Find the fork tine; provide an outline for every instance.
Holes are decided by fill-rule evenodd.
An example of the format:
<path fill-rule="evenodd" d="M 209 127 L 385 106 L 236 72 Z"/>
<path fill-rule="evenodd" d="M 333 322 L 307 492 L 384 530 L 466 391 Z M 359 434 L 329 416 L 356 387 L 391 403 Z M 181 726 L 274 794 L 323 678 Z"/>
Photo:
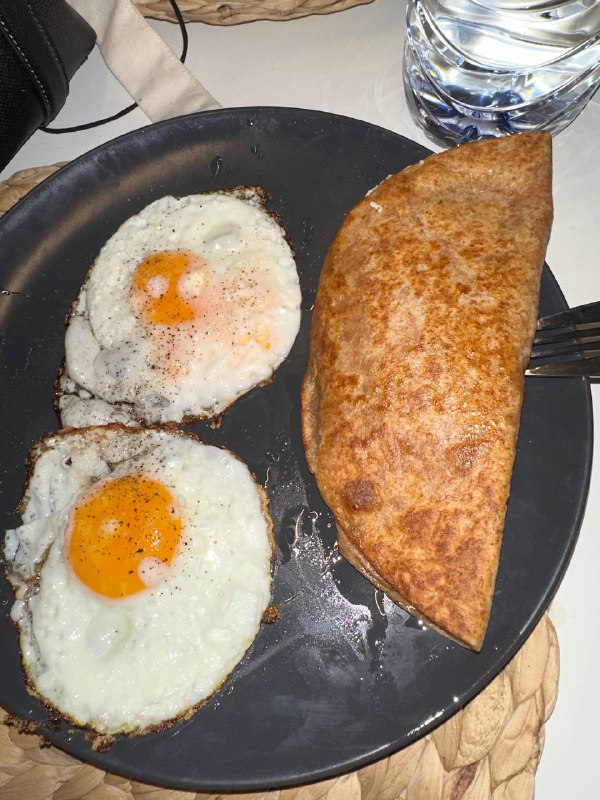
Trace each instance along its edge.
<path fill-rule="evenodd" d="M 579 359 L 533 366 L 526 369 L 525 374 L 528 376 L 554 376 L 558 377 L 569 376 L 585 376 L 596 379 L 600 377 L 600 356 L 596 356 L 591 358 L 584 357 Z"/>
<path fill-rule="evenodd" d="M 555 328 L 550 328 L 543 330 L 534 337 L 533 346 L 545 345 L 574 340 L 585 340 L 586 342 L 592 342 L 600 340 L 600 322 L 591 327 L 582 329 L 580 328 L 563 330 L 559 330 Z"/>
<path fill-rule="evenodd" d="M 568 343 L 552 347 L 536 347 L 532 352 L 530 357 L 532 360 L 552 357 L 571 356 L 578 354 L 588 358 L 598 356 L 600 356 L 600 349 L 598 345 L 600 342 L 600 337 L 595 337 L 591 340 L 584 342 L 573 341 Z"/>
<path fill-rule="evenodd" d="M 567 325 L 575 325 L 573 326 L 596 324 L 600 324 L 600 302 L 593 302 L 569 309 L 569 310 L 540 318 L 537 325 L 537 330 L 543 330 L 560 327 Z"/>

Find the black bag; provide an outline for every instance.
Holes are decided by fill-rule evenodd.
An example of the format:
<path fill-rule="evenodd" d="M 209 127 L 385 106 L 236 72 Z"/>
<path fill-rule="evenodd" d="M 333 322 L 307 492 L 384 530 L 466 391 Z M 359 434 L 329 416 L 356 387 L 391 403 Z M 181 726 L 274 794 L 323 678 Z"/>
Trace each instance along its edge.
<path fill-rule="evenodd" d="M 64 0 L 0 0 L 0 170 L 4 167 L 35 130 L 48 124 L 58 113 L 64 104 L 69 90 L 69 81 L 87 57 L 95 43 L 95 33 L 85 20 Z"/>

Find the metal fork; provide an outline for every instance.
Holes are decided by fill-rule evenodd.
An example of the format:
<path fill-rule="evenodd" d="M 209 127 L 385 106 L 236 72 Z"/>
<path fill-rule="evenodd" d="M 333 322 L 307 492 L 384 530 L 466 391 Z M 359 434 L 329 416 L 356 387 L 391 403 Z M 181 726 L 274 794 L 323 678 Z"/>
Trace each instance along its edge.
<path fill-rule="evenodd" d="M 530 362 L 525 374 L 537 376 L 587 376 L 593 378 L 600 378 L 600 301 L 576 307 L 559 313 L 539 319 Z"/>

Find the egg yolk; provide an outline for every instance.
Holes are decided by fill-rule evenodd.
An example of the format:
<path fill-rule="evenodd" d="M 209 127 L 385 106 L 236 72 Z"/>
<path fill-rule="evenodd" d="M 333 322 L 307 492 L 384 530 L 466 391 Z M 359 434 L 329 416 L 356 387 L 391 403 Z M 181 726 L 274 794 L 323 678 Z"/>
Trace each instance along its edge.
<path fill-rule="evenodd" d="M 123 598 L 147 589 L 148 583 L 143 580 L 144 568 L 150 565 L 164 570 L 170 565 L 179 544 L 182 527 L 171 492 L 161 483 L 140 475 L 129 475 L 99 482 L 77 504 L 72 514 L 68 540 L 68 559 L 77 577 L 93 591 L 110 598 Z"/>
<path fill-rule="evenodd" d="M 135 304 L 140 308 L 144 320 L 149 323 L 163 325 L 174 325 L 186 322 L 196 318 L 196 307 L 190 302 L 201 286 L 204 277 L 202 272 L 204 261 L 190 252 L 177 250 L 152 253 L 137 265 L 133 276 L 132 289 Z"/>

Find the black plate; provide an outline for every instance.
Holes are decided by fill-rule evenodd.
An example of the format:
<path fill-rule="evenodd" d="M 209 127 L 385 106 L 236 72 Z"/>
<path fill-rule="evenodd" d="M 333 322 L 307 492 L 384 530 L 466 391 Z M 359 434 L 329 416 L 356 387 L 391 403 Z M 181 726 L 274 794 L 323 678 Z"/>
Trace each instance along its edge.
<path fill-rule="evenodd" d="M 245 459 L 269 493 L 277 543 L 274 601 L 281 604 L 281 621 L 262 629 L 249 653 L 217 697 L 193 717 L 167 731 L 119 741 L 108 753 L 94 753 L 81 733 L 48 724 L 46 712 L 24 690 L 14 629 L 8 616 L 13 595 L 2 580 L 0 627 L 0 701 L 14 716 L 39 722 L 39 729 L 52 743 L 104 769 L 145 781 L 183 789 L 223 792 L 275 787 L 329 777 L 390 753 L 432 729 L 477 693 L 522 645 L 555 592 L 574 547 L 585 504 L 592 453 L 592 417 L 589 387 L 584 379 L 528 379 L 519 444 L 493 610 L 485 645 L 478 656 L 424 628 L 381 596 L 334 552 L 335 527 L 304 461 L 300 432 L 299 391 L 306 358 L 310 315 L 324 254 L 347 210 L 384 177 L 422 158 L 428 151 L 402 137 L 362 122 L 318 112 L 278 108 L 251 108 L 210 112 L 160 123 L 110 142 L 68 165 L 18 204 L 0 224 L 2 363 L 0 381 L 3 426 L 0 435 L 3 528 L 18 524 L 13 510 L 21 494 L 26 452 L 41 433 L 58 427 L 51 408 L 51 389 L 63 351 L 63 320 L 88 267 L 100 247 L 122 221 L 162 194 L 185 194 L 238 185 L 260 185 L 268 191 L 295 248 L 303 292 L 303 319 L 299 339 L 272 383 L 243 397 L 226 414 L 220 429 L 197 425 L 198 434 L 210 442 L 226 445 Z M 566 306 L 550 270 L 544 269 L 540 311 L 548 314 Z"/>

